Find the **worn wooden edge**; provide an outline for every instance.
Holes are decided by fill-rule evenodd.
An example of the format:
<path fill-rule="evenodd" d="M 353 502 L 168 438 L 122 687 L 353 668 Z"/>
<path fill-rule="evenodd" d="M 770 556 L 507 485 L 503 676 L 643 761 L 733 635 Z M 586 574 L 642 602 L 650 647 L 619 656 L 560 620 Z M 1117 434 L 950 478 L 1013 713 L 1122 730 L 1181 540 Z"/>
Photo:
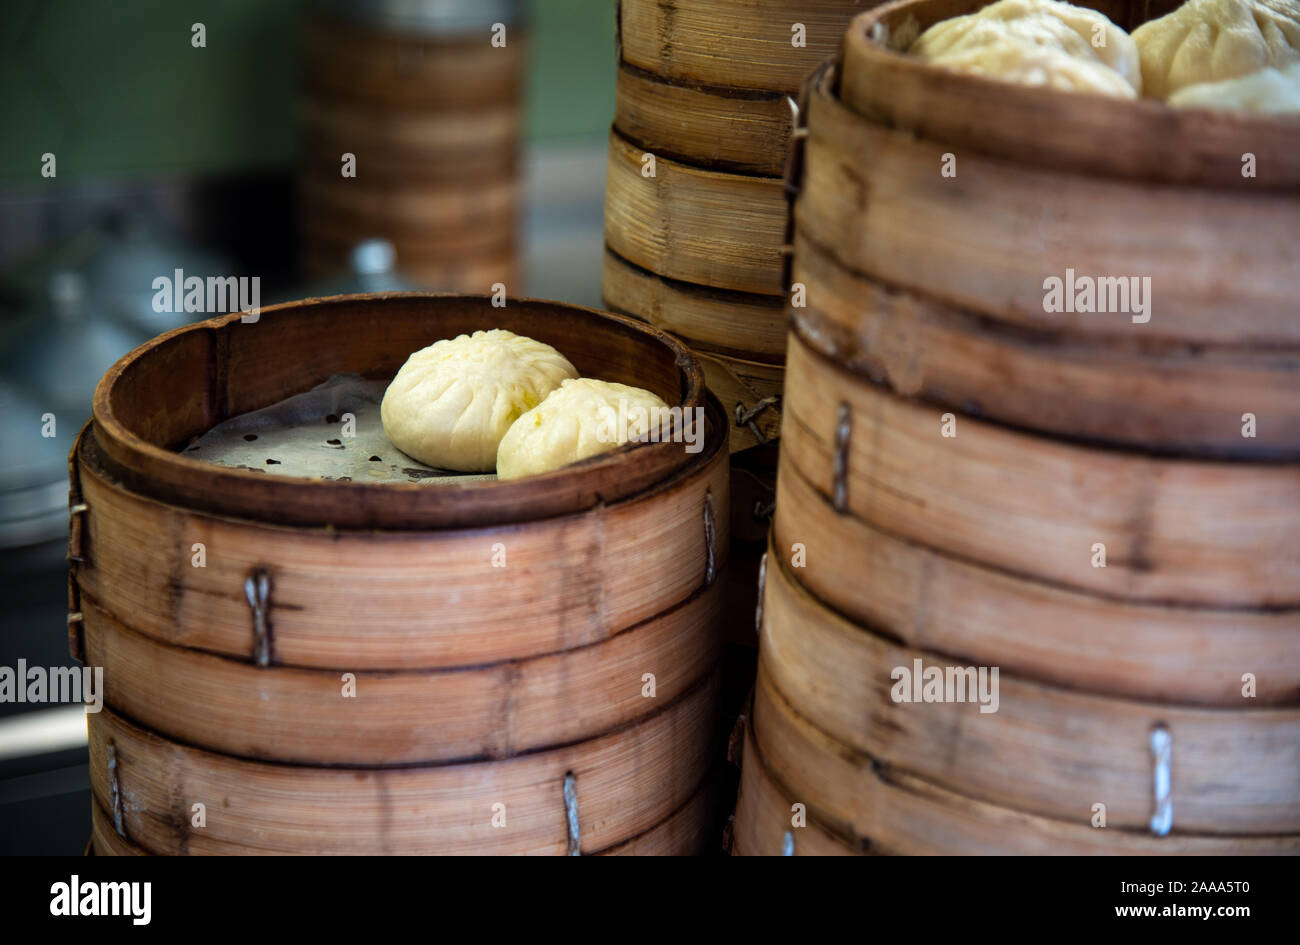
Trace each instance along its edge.
<path fill-rule="evenodd" d="M 998 321 L 1055 331 L 1114 336 L 1135 344 L 1155 340 L 1247 347 L 1300 344 L 1300 322 L 1295 317 L 1295 273 L 1300 264 L 1296 222 L 1300 217 L 1300 191 L 1237 190 L 1147 185 L 954 149 L 951 142 L 926 139 L 868 121 L 835 101 L 829 76 L 812 89 L 801 184 L 794 214 L 798 227 L 848 268 L 889 286 L 908 290 Z M 1094 286 L 1093 312 L 1072 312 L 1081 284 Z M 954 160 L 955 176 L 944 176 L 945 154 Z M 1048 303 L 1053 285 L 1061 298 Z"/>
<path fill-rule="evenodd" d="M 621 730 L 585 742 L 505 760 L 426 767 L 376 768 L 321 768 L 254 762 L 209 752 L 162 738 L 105 709 L 89 718 L 91 783 L 95 801 L 112 813 L 116 795 L 127 840 L 159 854 L 272 853 L 372 855 L 565 853 L 569 846 L 564 785 L 572 775 L 582 850 L 602 850 L 633 838 L 667 818 L 698 790 L 712 762 L 718 675 L 714 675 L 651 716 Z M 204 804 L 206 826 L 192 827 L 195 803 Z M 494 804 L 504 804 L 505 827 L 493 827 Z"/>
<path fill-rule="evenodd" d="M 715 580 L 729 556 L 729 465 L 719 433 L 714 434 L 704 461 L 643 495 L 575 514 L 518 525 L 427 531 L 342 532 L 326 528 L 304 528 L 226 517 L 168 504 L 128 489 L 104 470 L 92 440 L 82 439 L 76 476 L 86 510 L 78 516 L 86 537 L 74 571 L 76 586 L 116 619 L 160 642 L 250 660 L 261 648 L 247 586 L 259 573 L 267 577 L 265 652 L 269 664 L 351 671 L 469 666 L 532 657 L 596 643 L 669 610 Z"/>
<path fill-rule="evenodd" d="M 780 364 L 784 359 L 788 319 L 783 299 L 773 296 L 733 292 L 700 286 L 665 278 L 629 262 L 607 247 L 605 251 L 602 275 L 602 303 L 612 311 L 641 319 L 682 339 L 698 354 L 702 350 L 751 361 Z"/>
<path fill-rule="evenodd" d="M 1253 706 L 1300 706 L 1300 609 L 1224 610 L 1165 606 L 1112 600 L 1026 578 L 940 553 L 836 510 L 787 459 L 776 484 L 777 497 L 768 567 L 795 567 L 798 581 L 832 609 L 906 646 L 945 654 L 1071 690 L 1162 703 L 1241 708 L 1249 672 Z"/>
<path fill-rule="evenodd" d="M 104 668 L 105 704 L 144 726 L 188 744 L 246 758 L 307 764 L 390 765 L 499 759 L 595 737 L 639 719 L 693 686 L 716 662 L 721 652 L 719 584 L 713 584 L 670 610 L 600 642 L 540 657 L 465 668 L 376 672 L 269 666 L 165 644 L 135 631 L 105 613 L 88 594 L 81 597 L 86 664 Z M 653 683 L 654 699 L 645 695 Z"/>
<path fill-rule="evenodd" d="M 745 748 L 741 806 L 736 815 L 736 834 L 757 839 L 742 851 L 775 853 L 782 829 L 789 829 L 793 804 L 804 804 L 808 828 L 795 830 L 795 856 L 820 838 L 827 847 L 836 842 L 843 851 L 901 855 L 1300 855 L 1300 836 L 1209 836 L 1184 833 L 1176 822 L 1173 833 L 1160 837 L 1108 823 L 1104 829 L 1087 822 L 1067 822 L 995 805 L 941 788 L 854 750 L 815 727 L 773 687 L 760 680 Z M 764 803 L 748 802 L 757 795 Z"/>
<path fill-rule="evenodd" d="M 1294 145 L 1300 133 L 1300 118 L 1172 107 L 1151 99 L 1131 100 L 1018 85 L 938 67 L 896 49 L 936 22 L 979 10 L 991 0 L 894 0 L 855 17 L 843 39 L 841 93 L 847 105 L 866 117 L 967 152 L 981 152 L 1008 157 L 1023 165 L 1074 170 L 1090 174 L 1148 182 L 1235 190 L 1292 189 L 1300 186 L 1300 153 Z M 1084 5 L 1099 10 L 1130 31 L 1149 17 L 1154 18 L 1179 6 L 1177 2 L 1085 0 Z M 1257 178 L 1242 177 L 1243 153 L 1257 156 Z"/>
<path fill-rule="evenodd" d="M 847 23 L 865 5 L 859 0 L 752 0 L 742 4 L 720 0 L 694 0 L 689 4 L 664 3 L 659 0 L 620 0 L 620 44 L 622 60 L 643 70 L 673 80 L 760 90 L 771 90 L 792 94 L 797 92 L 806 75 L 837 50 Z M 793 24 L 804 24 L 805 45 L 795 47 Z"/>
<path fill-rule="evenodd" d="M 617 71 L 614 128 L 619 134 L 649 151 L 689 164 L 748 175 L 776 177 L 781 176 L 792 129 L 792 111 L 786 92 L 742 89 L 673 81 L 620 61 Z"/>
<path fill-rule="evenodd" d="M 432 293 L 380 293 L 301 300 L 263 308 L 254 323 L 241 323 L 240 313 L 216 317 L 165 333 L 123 357 L 102 377 L 94 396 L 94 435 L 110 461 L 130 484 L 160 498 L 216 512 L 297 524 L 418 529 L 511 523 L 574 512 L 642 492 L 699 460 L 674 442 L 628 444 L 553 472 L 514 481 L 478 481 L 430 489 L 415 483 L 369 483 L 280 478 L 253 471 L 219 467 L 175 453 L 172 449 L 231 415 L 269 405 L 249 396 L 249 380 L 231 375 L 232 365 L 253 365 L 296 344 L 316 339 L 309 361 L 288 375 L 292 363 L 282 363 L 271 377 L 257 377 L 252 388 L 260 391 L 280 381 L 288 388 L 281 396 L 306 390 L 341 370 L 393 374 L 410 351 L 386 352 L 384 365 L 359 365 L 353 331 L 379 329 L 368 320 L 420 313 L 419 330 L 437 339 L 475 328 L 508 328 L 546 340 L 560 330 L 553 325 L 562 320 L 573 331 L 582 322 L 587 345 L 644 342 L 674 360 L 682 408 L 706 407 L 702 369 L 682 343 L 644 322 L 587 308 L 531 299 L 508 299 L 506 307 L 493 307 L 488 296 L 460 296 Z M 147 404 L 152 384 L 167 375 L 194 398 L 167 419 L 171 426 L 192 428 L 179 442 L 159 443 L 159 431 L 128 427 L 121 412 L 129 406 Z M 334 335 L 328 329 L 341 321 L 355 322 L 357 328 Z M 175 380 L 177 370 L 199 373 L 190 380 Z"/>
<path fill-rule="evenodd" d="M 694 856 L 706 852 L 713 815 L 714 778 L 709 777 L 693 795 L 663 821 L 630 839 L 603 850 L 588 854 L 598 856 Z M 112 856 L 149 856 L 149 852 L 114 831 L 111 815 L 92 797 L 92 835 L 87 847 L 87 855 Z"/>
<path fill-rule="evenodd" d="M 789 347 L 782 430 L 783 446 L 792 465 L 838 508 L 879 529 L 971 562 L 1118 600 L 1248 609 L 1293 607 L 1300 602 L 1300 477 L 1294 465 L 1197 461 L 1086 447 L 1017 431 L 934 406 L 904 400 L 813 352 L 794 332 Z"/>
<path fill-rule="evenodd" d="M 1162 725 L 1172 737 L 1171 774 L 1174 821 L 1181 829 L 1201 834 L 1300 834 L 1300 706 L 1256 708 L 1244 697 L 1236 708 L 1210 708 L 1152 703 L 1066 690 L 1017 676 L 1000 667 L 968 663 L 941 653 L 899 645 L 834 613 L 800 586 L 781 561 L 768 557 L 759 659 L 774 686 L 818 728 L 855 749 L 947 789 L 1018 810 L 1087 824 L 1097 803 L 1105 804 L 1110 824 L 1144 829 L 1154 812 L 1151 732 Z M 941 674 L 936 700 L 919 701 L 923 671 Z M 965 668 L 971 674 L 945 695 L 942 675 Z"/>
<path fill-rule="evenodd" d="M 970 415 L 1070 439 L 1114 444 L 1171 455 L 1272 460 L 1300 458 L 1300 348 L 1206 348 L 1182 344 L 1140 346 L 1134 340 L 1014 326 L 978 316 L 907 289 L 893 288 L 847 269 L 808 236 L 799 232 L 795 240 L 792 279 L 805 290 L 805 305 L 789 310 L 802 338 L 814 349 L 854 371 L 905 396 L 958 409 Z M 1257 437 L 1243 438 L 1243 410 L 1256 415 Z"/>
<path fill-rule="evenodd" d="M 605 201 L 605 238 L 607 246 L 623 258 L 658 275 L 686 283 L 753 294 L 782 296 L 782 253 L 788 209 L 781 179 L 720 172 L 679 162 L 651 153 L 611 130 Z M 654 175 L 647 175 L 650 157 L 654 159 Z"/>

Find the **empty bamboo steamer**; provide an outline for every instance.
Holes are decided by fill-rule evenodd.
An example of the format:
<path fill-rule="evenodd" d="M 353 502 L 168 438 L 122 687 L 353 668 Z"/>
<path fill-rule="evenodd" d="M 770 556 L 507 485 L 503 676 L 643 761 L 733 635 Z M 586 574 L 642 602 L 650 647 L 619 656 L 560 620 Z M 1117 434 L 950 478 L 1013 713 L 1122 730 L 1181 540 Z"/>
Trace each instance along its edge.
<path fill-rule="evenodd" d="M 345 267 L 350 249 L 361 240 L 382 236 L 395 246 L 398 270 L 429 288 L 488 293 L 496 282 L 517 286 L 516 234 L 519 205 L 519 136 L 526 39 L 514 0 L 376 7 L 347 0 L 319 0 L 304 18 L 304 66 L 299 99 L 301 260 L 309 275 L 322 277 Z"/>
<path fill-rule="evenodd" d="M 99 852 L 284 853 L 696 852 L 705 841 L 708 775 L 715 743 L 722 582 L 729 546 L 727 423 L 716 400 L 705 393 L 701 369 L 680 343 L 640 322 L 574 307 L 517 299 L 498 309 L 487 299 L 410 293 L 311 300 L 264 309 L 255 324 L 228 315 L 171 332 L 133 352 L 105 375 L 74 458 L 70 643 L 79 659 L 105 668 L 105 710 L 90 724 Z M 441 337 L 501 326 L 557 346 L 583 374 L 645 387 L 685 409 L 705 409 L 707 433 L 698 453 L 677 442 L 628 445 L 554 473 L 511 482 L 373 483 L 295 478 L 201 462 L 180 448 L 224 419 L 281 401 L 338 373 L 389 377 L 410 353 Z M 210 812 L 202 829 L 175 813 L 198 802 Z"/>

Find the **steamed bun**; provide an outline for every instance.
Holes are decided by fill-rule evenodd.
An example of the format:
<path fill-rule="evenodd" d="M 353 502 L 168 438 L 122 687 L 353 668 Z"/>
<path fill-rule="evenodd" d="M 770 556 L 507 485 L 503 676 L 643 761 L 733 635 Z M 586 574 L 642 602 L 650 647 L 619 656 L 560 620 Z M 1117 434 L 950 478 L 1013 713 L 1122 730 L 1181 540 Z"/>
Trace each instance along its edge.
<path fill-rule="evenodd" d="M 1133 34 L 1141 59 L 1142 78 L 1146 96 L 1165 99 L 1187 86 L 1242 77 L 1270 67 L 1280 68 L 1300 60 L 1300 0 L 1189 0 L 1174 12 L 1140 26 Z"/>
<path fill-rule="evenodd" d="M 1227 109 L 1263 113 L 1300 112 L 1300 61 L 1280 70 L 1269 68 L 1239 78 L 1188 86 L 1174 93 L 1168 100 L 1173 107 Z"/>
<path fill-rule="evenodd" d="M 628 441 L 644 438 L 651 429 L 651 412 L 658 419 L 658 411 L 667 408 L 667 403 L 650 391 L 621 384 L 584 378 L 565 381 L 540 404 L 519 417 L 501 440 L 496 459 L 498 479 L 511 479 L 546 472 L 612 449 Z"/>
<path fill-rule="evenodd" d="M 1099 12 L 1055 0 L 1000 0 L 973 14 L 955 17 L 934 24 L 913 43 L 909 51 L 939 66 L 1017 83 L 1132 98 L 1143 90 L 1137 50 L 1130 36 Z"/>
<path fill-rule="evenodd" d="M 384 431 L 397 448 L 429 466 L 465 472 L 491 472 L 494 467 L 498 446 L 505 433 L 520 415 L 538 405 L 566 379 L 578 377 L 573 365 L 552 346 L 504 330 L 496 329 L 439 341 L 411 355 L 387 389 L 380 408 Z"/>

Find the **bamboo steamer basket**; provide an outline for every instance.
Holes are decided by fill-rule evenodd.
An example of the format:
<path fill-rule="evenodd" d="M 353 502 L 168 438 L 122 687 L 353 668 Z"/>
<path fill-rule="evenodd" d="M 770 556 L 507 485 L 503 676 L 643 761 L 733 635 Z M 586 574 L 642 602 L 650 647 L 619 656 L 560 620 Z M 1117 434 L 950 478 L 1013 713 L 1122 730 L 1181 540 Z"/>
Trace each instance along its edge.
<path fill-rule="evenodd" d="M 1086 95 L 1069 96 L 1046 88 L 1015 85 L 931 66 L 897 51 L 937 21 L 977 11 L 987 4 L 980 0 L 894 0 L 854 18 L 842 40 L 842 99 L 851 109 L 875 122 L 968 149 L 1038 167 L 1073 169 L 1107 177 L 1162 184 L 1197 184 L 1208 188 L 1293 189 L 1300 181 L 1300 156 L 1294 148 L 1297 118 L 1173 109 L 1149 99 L 1126 100 Z M 1145 21 L 1165 15 L 1182 5 L 1181 0 L 1089 0 L 1085 5 L 1099 11 L 1130 32 Z M 1246 179 L 1241 176 L 1243 140 L 1258 157 L 1258 178 Z M 1147 192 L 1133 192 L 1143 201 Z"/>
<path fill-rule="evenodd" d="M 784 301 L 781 297 L 721 290 L 665 278 L 631 263 L 607 249 L 604 257 L 602 294 L 605 305 L 612 310 L 642 319 L 684 340 L 695 349 L 755 361 L 777 364 L 784 362 L 787 324 Z"/>
<path fill-rule="evenodd" d="M 615 132 L 611 132 L 605 206 L 605 235 L 607 247 L 627 261 L 663 277 L 710 287 L 770 296 L 782 296 L 781 276 L 787 209 L 782 182 L 778 179 L 719 172 L 682 163 L 655 154 L 654 176 L 643 175 L 644 159 L 652 153 Z"/>
<path fill-rule="evenodd" d="M 304 23 L 304 65 L 300 99 L 302 268 L 313 277 L 344 269 L 351 247 L 362 240 L 382 236 L 395 246 L 399 270 L 431 288 L 489 292 L 495 283 L 517 286 L 518 159 L 521 100 L 526 41 L 514 2 L 466 3 L 355 3 L 348 0 L 327 0 L 313 4 Z M 495 22 L 507 27 L 506 46 L 494 47 L 490 41 Z M 340 159 L 345 153 L 355 157 L 355 177 L 342 177 Z"/>
<path fill-rule="evenodd" d="M 895 667 L 962 665 L 963 658 L 901 646 L 832 612 L 798 584 L 792 574 L 768 556 L 759 658 L 774 685 L 811 724 L 854 749 L 941 787 L 1012 809 L 1087 824 L 1093 803 L 1105 803 L 1110 826 L 1145 829 L 1152 811 L 1152 757 L 1148 743 L 1150 731 L 1162 724 L 1172 736 L 1172 802 L 1179 830 L 1197 834 L 1300 834 L 1300 707 L 1242 708 L 1250 700 L 1240 699 L 1234 708 L 1210 708 L 1141 702 L 1063 689 L 1000 671 L 997 709 L 988 713 L 968 702 L 894 702 Z"/>
<path fill-rule="evenodd" d="M 783 425 L 789 463 L 841 512 L 882 530 L 948 554 L 1117 600 L 1240 608 L 1294 608 L 1300 600 L 1300 474 L 1294 465 L 1168 459 L 1083 446 L 1026 434 L 918 402 L 905 401 L 813 352 L 795 331 L 791 338 L 784 413 L 796 419 Z M 1106 567 L 1091 566 L 1097 542 L 1106 545 Z M 944 417 L 954 418 L 956 436 L 942 436 Z"/>
<path fill-rule="evenodd" d="M 566 780 L 575 792 L 581 852 L 596 852 L 632 839 L 661 823 L 694 795 L 705 779 L 712 753 L 717 677 L 711 675 L 685 696 L 627 728 L 586 741 L 498 761 L 430 766 L 351 769 L 269 764 L 206 751 L 150 733 L 107 708 L 89 718 L 91 783 L 95 802 L 113 817 L 114 830 L 137 846 L 156 854 L 265 854 L 269 853 L 374 855 L 566 853 L 570 839 L 564 795 Z M 206 805 L 206 826 L 191 827 L 192 807 L 196 802 Z M 505 804 L 506 827 L 493 827 L 493 804 Z"/>
<path fill-rule="evenodd" d="M 1255 672 L 1258 686 L 1253 705 L 1294 707 L 1300 700 L 1300 609 L 1232 609 L 1139 603 L 1094 596 L 1053 583 L 1045 583 L 929 548 L 840 513 L 787 461 L 779 477 L 770 561 L 791 562 L 800 545 L 805 565 L 795 571 L 798 581 L 811 593 L 858 624 L 875 628 L 911 648 L 947 654 L 1068 689 L 1146 701 L 1212 707 L 1240 707 L 1243 671 Z"/>
<path fill-rule="evenodd" d="M 707 851 L 706 837 L 712 820 L 713 784 L 712 780 L 703 786 L 680 808 L 659 824 L 629 840 L 592 854 L 603 856 L 684 856 L 699 855 Z M 133 856 L 149 856 L 149 852 L 119 834 L 114 827 L 112 816 L 96 801 L 92 801 L 92 838 L 88 853 L 92 855 Z"/>
<path fill-rule="evenodd" d="M 1066 170 L 1018 166 L 1013 155 L 990 157 L 870 122 L 835 100 L 832 72 L 811 82 L 792 278 L 806 286 L 808 305 L 792 313 L 817 348 L 903 392 L 1037 430 L 1175 453 L 1278 459 L 1300 453 L 1300 421 L 1294 408 L 1300 353 L 1284 287 L 1294 270 L 1300 190 L 1260 188 L 1258 193 L 1170 184 L 1164 187 Z M 1142 272 L 1152 275 L 1152 317 L 1148 324 L 1133 324 L 1128 313 L 1043 313 L 1043 279 L 1060 262 L 1085 274 Z M 958 154 L 959 184 L 931 172 L 945 153 Z M 1259 437 L 1242 438 L 1243 410 L 1261 417 Z M 1004 278 L 995 270 L 1012 258 L 1020 273 Z M 935 239 L 940 231 L 970 233 L 969 240 Z M 1239 260 L 1238 246 L 1259 247 L 1259 253 Z M 862 212 L 860 198 L 872 192 L 870 212 Z M 1233 259 L 1227 274 L 1214 256 Z M 1213 291 L 1197 280 L 1218 280 Z M 1007 226 L 1000 237 L 988 228 Z"/>
<path fill-rule="evenodd" d="M 620 61 L 617 72 L 614 129 L 623 137 L 644 146 L 650 152 L 686 163 L 742 174 L 773 177 L 781 176 L 791 135 L 792 115 L 786 92 L 701 85 L 672 81 Z"/>
<path fill-rule="evenodd" d="M 518 28 L 516 3 L 478 0 L 476 12 L 469 4 L 448 4 L 443 7 L 467 14 L 460 23 L 383 19 L 366 21 L 359 5 L 345 2 L 316 5 L 302 23 L 303 62 L 320 66 L 303 70 L 302 86 L 322 99 L 364 106 L 383 101 L 398 108 L 425 109 L 430 113 L 488 108 L 517 100 L 527 71 L 526 39 Z M 493 22 L 507 23 L 507 46 L 494 48 L 485 40 Z M 414 11 L 422 4 L 408 5 Z"/>
<path fill-rule="evenodd" d="M 447 812 L 467 810 L 511 772 L 525 771 L 521 796 L 540 810 L 546 785 L 562 790 L 565 772 L 581 762 L 598 785 L 636 785 L 625 813 L 599 816 L 588 852 L 619 846 L 668 821 L 698 790 L 707 771 L 720 637 L 718 576 L 729 556 L 726 418 L 704 390 L 701 368 L 678 341 L 634 320 L 552 303 L 400 293 L 307 300 L 264 309 L 252 325 L 232 314 L 178 329 L 132 352 L 105 375 L 74 456 L 70 642 L 75 656 L 106 669 L 105 739 L 140 751 L 115 755 L 116 789 L 104 771 L 98 800 L 112 813 L 114 790 L 136 805 L 140 820 L 125 824 L 123 837 L 153 852 L 471 851 L 479 836 Z M 224 419 L 280 401 L 337 373 L 389 377 L 411 352 L 443 336 L 501 326 L 556 345 L 583 374 L 647 387 L 671 403 L 706 410 L 707 436 L 696 454 L 672 442 L 629 445 L 540 478 L 423 485 L 281 478 L 202 462 L 176 449 Z M 206 847 L 165 806 L 190 784 L 223 791 L 246 778 L 264 791 L 244 795 L 237 823 Z M 332 803 L 406 833 L 396 845 L 332 835 L 325 822 L 340 815 Z M 482 851 L 546 851 L 558 842 L 542 818 L 521 834 L 496 833 Z M 699 812 L 682 814 L 661 840 L 643 839 L 643 849 L 683 849 Z M 410 771 L 410 803 L 400 811 L 367 807 Z M 305 814 L 266 813 L 301 779 Z M 327 773 L 341 764 L 355 772 L 358 788 Z M 257 818 L 283 816 L 284 830 L 267 832 Z M 171 783 L 157 768 L 192 761 Z M 508 550 L 507 568 L 490 566 L 498 542 Z M 193 543 L 206 547 L 206 566 L 192 567 Z M 653 698 L 643 693 L 647 672 L 656 677 Z M 355 685 L 359 699 L 341 698 L 344 683 Z M 129 762 L 138 787 L 122 787 Z M 260 600 L 249 588 L 266 577 Z"/>
<path fill-rule="evenodd" d="M 742 855 L 780 855 L 788 833 L 792 855 L 849 855 L 863 853 L 893 855 L 1300 855 L 1300 839 L 1294 835 L 1257 836 L 1194 835 L 1178 831 L 1162 838 L 1112 826 L 1094 829 L 1082 814 L 1073 822 L 1027 814 L 949 791 L 835 741 L 804 718 L 771 683 L 761 669 L 745 740 L 741 789 L 734 826 L 735 852 Z M 793 825 L 794 804 L 803 804 L 806 826 Z"/>
<path fill-rule="evenodd" d="M 838 50 L 847 22 L 870 5 L 860 0 L 752 0 L 742 3 L 714 0 L 667 2 L 663 0 L 619 0 L 619 39 L 622 61 L 649 73 L 696 85 L 764 89 L 790 93 L 796 92 L 809 72 Z M 792 44 L 794 23 L 806 26 L 806 46 L 796 47 Z"/>

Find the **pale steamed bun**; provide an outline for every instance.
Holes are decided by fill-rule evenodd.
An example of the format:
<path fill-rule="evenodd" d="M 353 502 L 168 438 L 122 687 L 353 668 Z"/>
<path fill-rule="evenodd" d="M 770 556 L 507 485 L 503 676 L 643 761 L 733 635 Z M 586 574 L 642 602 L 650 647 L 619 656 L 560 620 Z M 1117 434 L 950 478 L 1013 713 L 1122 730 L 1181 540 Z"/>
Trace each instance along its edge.
<path fill-rule="evenodd" d="M 1271 68 L 1234 79 L 1188 86 L 1174 93 L 1168 100 L 1171 106 L 1185 108 L 1211 108 L 1263 113 L 1300 112 L 1300 63 L 1295 63 L 1281 70 Z"/>
<path fill-rule="evenodd" d="M 1130 36 L 1099 12 L 1055 0 L 1000 0 L 973 14 L 956 17 L 934 24 L 913 43 L 909 51 L 939 66 L 1017 83 L 1132 98 L 1143 90 L 1137 50 Z"/>
<path fill-rule="evenodd" d="M 651 414 L 667 407 L 665 402 L 650 391 L 621 384 L 585 378 L 565 381 L 539 405 L 520 416 L 501 440 L 496 456 L 497 478 L 510 479 L 546 472 L 612 449 L 630 440 L 643 438 L 649 429 Z"/>
<path fill-rule="evenodd" d="M 1133 34 L 1141 59 L 1144 92 L 1150 97 L 1168 99 L 1179 90 L 1194 85 L 1243 77 L 1270 67 L 1281 68 L 1300 60 L 1300 0 L 1190 0 L 1172 13 L 1139 27 Z"/>
<path fill-rule="evenodd" d="M 494 329 L 442 340 L 411 355 L 387 389 L 380 410 L 385 433 L 398 449 L 429 466 L 465 472 L 490 472 L 494 468 L 498 446 L 506 432 L 520 415 L 538 405 L 566 379 L 578 377 L 573 365 L 553 347 L 506 330 Z"/>

